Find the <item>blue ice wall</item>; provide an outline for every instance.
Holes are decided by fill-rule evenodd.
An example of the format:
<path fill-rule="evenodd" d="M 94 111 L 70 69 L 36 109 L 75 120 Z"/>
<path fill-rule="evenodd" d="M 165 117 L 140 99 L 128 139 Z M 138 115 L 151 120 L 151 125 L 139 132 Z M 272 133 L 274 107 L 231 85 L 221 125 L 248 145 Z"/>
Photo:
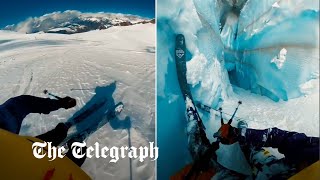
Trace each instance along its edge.
<path fill-rule="evenodd" d="M 187 141 L 185 131 L 185 114 L 184 104 L 177 80 L 174 58 L 174 44 L 175 34 L 181 33 L 185 35 L 187 48 L 190 53 L 187 65 L 187 79 L 190 85 L 194 99 L 202 102 L 213 107 L 217 107 L 227 99 L 233 95 L 232 84 L 251 91 L 251 92 L 266 96 L 275 101 L 286 100 L 302 96 L 301 86 L 310 80 L 319 78 L 319 8 L 318 1 L 314 0 L 305 1 L 301 0 L 289 1 L 267 0 L 263 1 L 257 0 L 248 0 L 236 1 L 236 9 L 231 7 L 234 1 L 224 0 L 162 0 L 158 1 L 157 38 L 157 134 L 160 154 L 157 164 L 157 175 L 159 179 L 167 179 L 174 173 L 191 161 L 187 148 Z M 210 127 L 210 134 L 218 127 Z M 240 12 L 238 8 L 243 8 Z M 211 123 L 203 122 L 207 125 Z"/>
<path fill-rule="evenodd" d="M 251 90 L 252 92 L 267 96 L 275 101 L 282 100 L 286 100 L 299 97 L 304 94 L 300 90 L 300 85 L 307 82 L 312 79 L 317 78 L 320 70 L 315 65 L 319 63 L 318 48 L 318 41 L 314 41 L 319 38 L 319 11 L 311 10 L 305 10 L 293 17 L 285 16 L 279 23 L 272 25 L 267 25 L 258 32 L 250 36 L 246 32 L 238 33 L 238 37 L 234 42 L 229 51 L 226 51 L 225 60 L 232 63 L 236 66 L 229 74 L 231 82 L 242 88 Z M 271 60 L 278 55 L 283 47 L 287 52 L 286 57 L 282 67 L 278 68 Z M 275 16 L 281 14 L 280 10 L 276 10 L 273 14 Z"/>

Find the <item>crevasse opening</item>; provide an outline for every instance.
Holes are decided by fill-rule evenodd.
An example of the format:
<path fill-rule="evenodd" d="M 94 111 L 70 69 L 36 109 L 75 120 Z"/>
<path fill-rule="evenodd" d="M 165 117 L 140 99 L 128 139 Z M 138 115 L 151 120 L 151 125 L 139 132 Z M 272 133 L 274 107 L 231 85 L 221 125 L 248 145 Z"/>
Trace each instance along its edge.
<path fill-rule="evenodd" d="M 217 36 L 216 41 L 211 42 L 217 44 L 221 43 L 222 56 L 217 56 L 218 60 L 228 72 L 228 76 L 231 84 L 250 91 L 257 94 L 265 96 L 275 101 L 292 99 L 304 95 L 301 85 L 319 77 L 319 72 L 318 67 L 313 65 L 318 63 L 319 59 L 318 54 L 318 44 L 319 30 L 318 26 L 319 10 L 312 8 L 312 1 L 305 3 L 301 1 L 290 2 L 284 1 L 269 1 L 259 4 L 255 1 L 216 1 L 216 3 L 206 3 L 195 0 L 194 2 L 197 13 L 203 25 L 202 30 L 197 32 L 197 36 L 205 29 L 212 32 L 206 36 Z M 202 48 L 200 45 L 198 50 L 204 54 L 210 54 L 208 49 Z M 203 43 L 200 36 L 197 43 Z M 213 13 L 207 13 L 213 9 Z"/>
<path fill-rule="evenodd" d="M 237 115 L 247 121 L 250 128 L 265 128 L 276 127 L 292 131 L 302 132 L 314 136 L 319 136 L 319 101 L 319 3 L 315 0 L 306 1 L 302 0 L 289 1 L 285 0 L 218 0 L 214 1 L 210 0 L 164 0 L 158 1 L 157 22 L 157 138 L 161 155 L 158 160 L 158 179 L 166 179 L 176 172 L 188 163 L 192 162 L 187 147 L 185 113 L 184 103 L 177 80 L 174 56 L 175 34 L 184 34 L 187 48 L 187 78 L 194 99 L 214 108 L 222 106 L 225 112 L 232 113 L 238 100 L 243 100 L 243 104 L 239 110 Z M 218 153 L 218 161 L 226 167 L 233 170 L 244 173 L 249 170 L 234 147 L 221 147 Z M 211 113 L 199 113 L 207 129 L 206 134 L 210 141 L 214 140 L 212 136 L 220 126 L 218 117 L 213 110 Z M 173 162 L 168 164 L 168 159 Z"/>

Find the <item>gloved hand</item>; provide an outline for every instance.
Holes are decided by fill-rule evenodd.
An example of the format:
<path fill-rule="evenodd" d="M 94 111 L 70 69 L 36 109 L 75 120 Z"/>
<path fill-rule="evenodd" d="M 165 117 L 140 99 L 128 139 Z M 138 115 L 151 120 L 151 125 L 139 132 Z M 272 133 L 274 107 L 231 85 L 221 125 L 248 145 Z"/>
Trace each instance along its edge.
<path fill-rule="evenodd" d="M 68 96 L 65 97 L 58 100 L 60 104 L 61 107 L 67 109 L 71 108 L 75 106 L 76 106 L 76 101 L 75 99 Z"/>
<path fill-rule="evenodd" d="M 232 144 L 238 141 L 238 138 L 240 134 L 240 130 L 237 128 L 233 127 L 229 124 L 222 124 L 219 130 L 213 136 L 219 140 L 222 144 L 227 144 L 225 145 Z"/>

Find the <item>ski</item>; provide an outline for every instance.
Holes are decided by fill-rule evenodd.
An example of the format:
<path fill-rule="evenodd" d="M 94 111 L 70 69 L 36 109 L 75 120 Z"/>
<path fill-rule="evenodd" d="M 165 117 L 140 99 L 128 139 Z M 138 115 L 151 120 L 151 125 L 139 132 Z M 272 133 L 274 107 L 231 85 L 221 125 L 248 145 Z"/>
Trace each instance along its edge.
<path fill-rule="evenodd" d="M 187 82 L 186 75 L 187 68 L 186 67 L 186 50 L 185 39 L 183 35 L 181 34 L 180 34 L 176 36 L 175 55 L 175 59 L 177 75 L 180 88 L 185 101 L 187 96 L 193 101 L 189 86 Z"/>
<path fill-rule="evenodd" d="M 180 34 L 179 33 L 176 37 L 175 48 L 175 59 L 176 69 L 179 85 L 186 105 L 187 109 L 188 118 L 192 118 L 191 117 L 197 121 L 200 127 L 201 127 L 205 130 L 206 129 L 202 121 L 194 104 L 190 88 L 187 82 L 186 75 L 187 70 L 186 63 L 186 48 L 185 39 L 184 35 Z M 192 116 L 189 115 L 192 114 Z"/>

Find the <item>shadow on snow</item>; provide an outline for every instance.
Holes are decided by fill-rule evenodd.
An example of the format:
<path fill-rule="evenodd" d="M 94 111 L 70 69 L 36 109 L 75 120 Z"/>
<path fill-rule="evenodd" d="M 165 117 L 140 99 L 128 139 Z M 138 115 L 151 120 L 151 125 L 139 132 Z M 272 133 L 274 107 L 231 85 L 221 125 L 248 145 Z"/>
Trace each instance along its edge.
<path fill-rule="evenodd" d="M 82 119 L 78 124 L 77 122 L 75 126 L 76 130 L 73 134 L 77 134 L 77 133 L 85 131 L 89 134 L 93 133 L 94 132 L 109 122 L 106 112 L 113 110 L 116 104 L 114 99 L 112 96 L 116 89 L 116 81 L 106 86 L 99 86 L 95 88 L 95 95 L 78 111 L 66 122 L 72 122 L 74 118 L 75 118 L 80 115 L 91 107 L 102 102 L 106 102 L 101 106 L 96 109 L 92 110 L 95 112 L 90 113 L 90 115 L 84 119 Z M 117 130 L 118 129 L 130 129 L 131 127 L 131 122 L 130 117 L 126 117 L 124 120 L 120 120 L 118 117 L 116 117 L 110 121 L 110 125 L 113 129 Z"/>
<path fill-rule="evenodd" d="M 94 110 L 94 112 L 80 122 L 76 124 L 76 130 L 74 134 L 85 131 L 89 134 L 94 132 L 109 122 L 113 130 L 126 129 L 128 132 L 128 147 L 131 147 L 131 135 L 130 131 L 131 125 L 131 119 L 127 116 L 122 120 L 117 117 L 109 121 L 107 118 L 106 112 L 109 110 L 113 110 L 116 104 L 114 98 L 112 96 L 116 89 L 116 81 L 108 85 L 104 86 L 99 86 L 95 88 L 95 95 L 77 112 L 67 121 L 71 123 L 73 119 L 80 115 L 94 105 L 98 103 L 105 102 L 102 106 Z M 133 160 L 129 159 L 130 169 L 130 179 L 132 179 L 132 161 Z"/>

